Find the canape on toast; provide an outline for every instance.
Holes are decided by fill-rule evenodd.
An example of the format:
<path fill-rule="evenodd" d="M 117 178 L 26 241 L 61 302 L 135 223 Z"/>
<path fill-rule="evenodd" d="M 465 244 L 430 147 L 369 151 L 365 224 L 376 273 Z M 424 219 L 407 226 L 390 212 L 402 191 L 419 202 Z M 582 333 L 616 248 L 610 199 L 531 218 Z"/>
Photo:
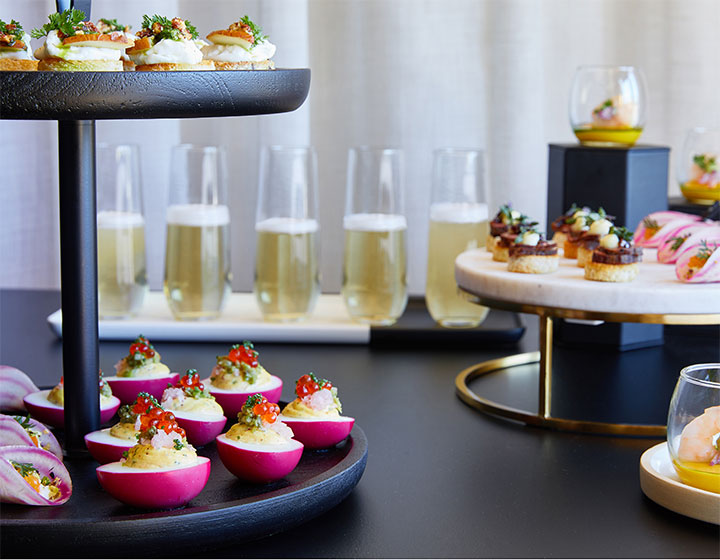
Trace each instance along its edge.
<path fill-rule="evenodd" d="M 142 28 L 137 34 L 138 38 L 133 47 L 126 52 L 135 64 L 135 71 L 191 71 L 214 70 L 216 65 L 210 60 L 203 60 L 203 55 L 200 47 L 206 43 L 198 39 L 198 34 L 196 29 L 190 22 L 177 17 L 170 19 L 157 15 L 150 16 L 144 15 L 142 24 Z"/>
<path fill-rule="evenodd" d="M 270 70 L 275 68 L 275 63 L 271 60 L 276 48 L 263 33 L 259 26 L 252 22 L 247 15 L 233 23 L 226 29 L 211 32 L 206 38 L 212 43 L 202 48 L 204 59 L 213 61 L 217 70 Z"/>

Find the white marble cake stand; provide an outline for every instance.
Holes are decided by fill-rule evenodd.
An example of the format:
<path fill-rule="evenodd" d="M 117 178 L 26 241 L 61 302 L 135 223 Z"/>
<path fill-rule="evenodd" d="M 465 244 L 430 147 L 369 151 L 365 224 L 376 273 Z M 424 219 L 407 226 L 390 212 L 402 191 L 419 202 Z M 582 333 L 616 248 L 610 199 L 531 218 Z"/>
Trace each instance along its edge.
<path fill-rule="evenodd" d="M 549 274 L 538 275 L 507 272 L 507 263 L 493 262 L 491 254 L 483 248 L 462 253 L 455 262 L 455 276 L 458 285 L 468 300 L 486 306 L 518 312 L 536 314 L 540 317 L 540 351 L 516 355 L 474 365 L 460 372 L 456 378 L 456 387 L 459 397 L 466 403 L 487 413 L 523 422 L 527 424 L 564 430 L 612 434 L 659 436 L 665 435 L 665 426 L 637 424 L 621 424 L 565 419 L 551 416 L 552 346 L 552 318 L 561 318 L 597 321 L 700 325 L 720 324 L 720 284 L 687 284 L 677 280 L 674 266 L 656 262 L 656 250 L 645 250 L 638 277 L 630 283 L 607 283 L 584 280 L 584 270 L 576 266 L 576 260 L 560 257 L 559 271 Z M 497 371 L 534 362 L 540 362 L 538 413 L 534 413 L 509 407 L 483 398 L 469 389 L 468 383 L 475 378 Z"/>

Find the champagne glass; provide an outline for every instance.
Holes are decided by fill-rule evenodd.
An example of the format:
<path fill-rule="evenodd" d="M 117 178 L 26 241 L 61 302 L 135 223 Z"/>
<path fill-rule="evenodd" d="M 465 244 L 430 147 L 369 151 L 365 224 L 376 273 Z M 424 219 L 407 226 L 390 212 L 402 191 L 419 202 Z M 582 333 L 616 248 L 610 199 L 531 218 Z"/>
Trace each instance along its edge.
<path fill-rule="evenodd" d="M 680 479 L 686 484 L 720 494 L 720 363 L 707 363 L 688 366 L 681 370 L 669 407 L 667 436 L 670 455 L 675 469 Z"/>
<path fill-rule="evenodd" d="M 489 215 L 486 185 L 484 179 L 484 166 L 483 153 L 477 150 L 445 148 L 434 151 L 431 197 L 427 273 L 425 298 L 429 313 L 436 322 L 445 327 L 469 328 L 479 325 L 487 316 L 488 308 L 471 303 L 459 294 L 454 274 L 454 261 L 461 252 L 484 246 L 488 233 L 488 221 Z"/>
<path fill-rule="evenodd" d="M 255 229 L 257 233 L 254 290 L 256 299 L 264 318 L 269 321 L 295 321 L 305 319 L 311 315 L 320 291 L 318 252 L 319 229 L 317 195 L 317 164 L 314 149 L 307 147 L 293 147 L 273 146 L 266 149 L 262 155 Z"/>
<path fill-rule="evenodd" d="M 571 126 L 581 144 L 593 146 L 633 146 L 641 134 L 644 126 L 647 100 L 645 81 L 641 71 L 631 66 L 582 66 L 577 69 L 571 89 L 569 110 Z"/>
<path fill-rule="evenodd" d="M 224 149 L 214 146 L 195 146 L 187 144 L 173 147 L 171 158 L 171 179 L 167 215 L 167 232 L 164 289 L 167 302 L 174 317 L 180 320 L 213 319 L 220 315 L 231 286 L 230 237 L 230 215 L 226 200 L 226 169 Z"/>
<path fill-rule="evenodd" d="M 350 148 L 348 160 L 346 207 L 344 219 L 345 243 L 343 262 L 342 296 L 349 314 L 356 321 L 372 325 L 391 325 L 402 315 L 407 303 L 407 271 L 406 238 L 407 222 L 404 214 L 403 191 L 403 153 L 399 149 L 364 147 Z"/>
<path fill-rule="evenodd" d="M 117 145 L 99 144 L 97 150 L 97 215 L 98 273 L 98 316 L 104 319 L 129 317 L 137 314 L 142 305 L 147 288 L 145 236 L 138 147 L 134 145 Z"/>
<path fill-rule="evenodd" d="M 681 192 L 689 200 L 696 203 L 711 204 L 715 201 L 720 200 L 720 128 L 713 129 L 695 128 L 687 132 L 677 169 Z"/>

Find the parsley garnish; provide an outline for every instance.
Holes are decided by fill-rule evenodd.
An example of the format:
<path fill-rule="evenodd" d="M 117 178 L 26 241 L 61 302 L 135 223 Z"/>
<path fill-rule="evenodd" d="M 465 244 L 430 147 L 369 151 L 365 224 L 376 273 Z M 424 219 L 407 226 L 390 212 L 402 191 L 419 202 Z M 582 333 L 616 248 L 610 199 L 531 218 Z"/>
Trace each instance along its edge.
<path fill-rule="evenodd" d="M 702 240 L 698 252 L 696 253 L 696 257 L 702 260 L 708 260 L 714 251 L 714 250 L 709 247 L 706 240 Z"/>
<path fill-rule="evenodd" d="M 143 17 L 142 28 L 150 31 L 156 41 L 164 39 L 169 39 L 177 41 L 185 39 L 184 38 L 181 30 L 174 27 L 171 19 L 157 15 L 152 16 L 144 15 Z M 184 25 L 192 39 L 197 39 L 198 33 L 196 29 L 190 22 L 186 20 Z M 154 27 L 154 24 L 158 24 L 161 28 L 158 33 Z"/>
<path fill-rule="evenodd" d="M 241 23 L 246 25 L 249 27 L 254 39 L 254 45 L 263 42 L 267 39 L 267 36 L 263 34 L 262 29 L 248 18 L 250 17 L 246 15 L 240 19 Z"/>
<path fill-rule="evenodd" d="M 14 38 L 11 43 L 10 41 L 7 46 L 13 46 L 16 42 L 21 41 L 25 33 L 20 23 L 16 20 L 12 20 L 9 24 L 0 19 L 0 35 L 6 35 Z"/>
<path fill-rule="evenodd" d="M 28 463 L 20 463 L 10 460 L 10 462 L 23 478 L 28 476 L 37 471 L 37 470 L 32 464 Z"/>
<path fill-rule="evenodd" d="M 69 9 L 59 13 L 55 13 L 48 16 L 49 22 L 38 29 L 33 29 L 30 34 L 34 38 L 39 38 L 45 36 L 51 31 L 56 30 L 63 36 L 69 37 L 76 35 L 76 31 L 83 29 L 83 23 L 86 17 L 83 11 L 75 9 Z"/>

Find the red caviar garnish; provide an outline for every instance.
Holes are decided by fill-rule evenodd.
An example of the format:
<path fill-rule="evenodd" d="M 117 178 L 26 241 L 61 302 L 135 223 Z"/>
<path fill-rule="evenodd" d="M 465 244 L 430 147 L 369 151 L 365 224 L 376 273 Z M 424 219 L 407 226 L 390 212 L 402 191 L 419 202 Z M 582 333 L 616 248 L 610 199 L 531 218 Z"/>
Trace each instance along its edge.
<path fill-rule="evenodd" d="M 155 356 L 155 351 L 150 343 L 146 337 L 140 335 L 130 347 L 129 352 L 130 355 L 133 356 L 138 353 L 143 355 L 146 358 L 151 358 Z"/>
<path fill-rule="evenodd" d="M 228 354 L 228 358 L 231 362 L 240 363 L 240 362 L 244 363 L 252 368 L 258 367 L 258 359 L 257 361 L 258 352 L 254 350 L 251 342 L 246 341 L 241 345 L 237 344 L 232 346 Z"/>
<path fill-rule="evenodd" d="M 204 390 L 204 384 L 200 382 L 200 377 L 197 371 L 193 369 L 190 369 L 181 377 L 176 385 L 177 388 L 186 389 L 198 388 L 200 391 Z"/>
<path fill-rule="evenodd" d="M 317 377 L 312 373 L 301 376 L 296 383 L 296 393 L 299 398 L 311 395 L 316 392 L 322 389 L 332 389 L 332 384 L 328 381 Z"/>
<path fill-rule="evenodd" d="M 183 438 L 186 437 L 185 431 L 178 425 L 173 413 L 169 411 L 165 411 L 161 408 L 152 405 L 148 410 L 140 415 L 140 425 L 139 432 L 144 434 L 154 429 L 156 431 L 162 430 L 168 434 L 175 432 Z M 151 434 L 146 435 L 151 436 Z"/>

